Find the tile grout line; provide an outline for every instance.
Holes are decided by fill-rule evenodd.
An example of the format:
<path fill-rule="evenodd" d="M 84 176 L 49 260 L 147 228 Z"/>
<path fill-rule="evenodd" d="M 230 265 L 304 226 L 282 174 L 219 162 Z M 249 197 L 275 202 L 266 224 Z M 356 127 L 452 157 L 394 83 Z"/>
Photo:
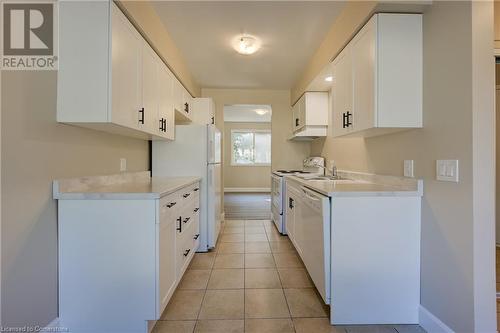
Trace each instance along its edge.
<path fill-rule="evenodd" d="M 217 244 L 216 242 L 215 254 L 214 259 L 211 265 L 210 272 L 206 287 L 205 286 L 204 292 L 200 306 L 195 322 L 195 326 L 193 328 L 193 333 L 195 332 L 200 320 L 200 316 L 203 305 L 207 291 L 208 291 L 208 285 L 212 276 L 213 268 L 214 270 L 215 261 L 219 253 L 218 252 Z M 222 229 L 222 232 L 225 227 L 225 224 Z"/>
<path fill-rule="evenodd" d="M 244 236 L 243 243 L 243 250 L 244 254 L 243 255 L 243 332 L 247 331 L 246 330 L 246 221 L 244 221 L 243 224 L 243 232 Z"/>
<path fill-rule="evenodd" d="M 285 292 L 284 291 L 283 283 L 281 277 L 279 273 L 278 267 L 275 259 L 274 254 L 271 249 L 271 254 L 273 261 L 275 265 L 275 268 L 277 272 L 279 281 L 280 281 L 281 290 L 283 294 L 283 296 L 285 300 L 290 317 L 290 320 L 292 324 L 293 330 L 295 332 L 296 332 L 295 323 L 294 323 L 292 315 Z M 270 243 L 267 229 L 265 229 L 266 233 L 266 237 L 268 238 L 269 245 L 271 248 L 271 244 Z"/>

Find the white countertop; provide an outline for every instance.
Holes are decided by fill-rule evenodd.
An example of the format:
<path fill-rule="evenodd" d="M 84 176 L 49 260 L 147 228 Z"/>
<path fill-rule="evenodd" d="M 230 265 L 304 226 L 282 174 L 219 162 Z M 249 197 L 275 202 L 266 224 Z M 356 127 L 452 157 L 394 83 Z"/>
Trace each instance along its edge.
<path fill-rule="evenodd" d="M 368 174 L 339 171 L 340 176 L 351 180 L 331 181 L 313 181 L 294 176 L 287 176 L 286 178 L 296 182 L 310 189 L 329 197 L 347 197 L 386 196 L 423 196 L 423 184 L 422 180 L 400 177 L 372 175 Z"/>
<path fill-rule="evenodd" d="M 200 177 L 150 177 L 149 172 L 140 172 L 136 173 L 127 173 L 123 174 L 106 176 L 86 177 L 70 179 L 56 180 L 53 183 L 53 197 L 60 200 L 111 199 L 156 199 L 174 192 L 182 188 L 200 181 Z"/>

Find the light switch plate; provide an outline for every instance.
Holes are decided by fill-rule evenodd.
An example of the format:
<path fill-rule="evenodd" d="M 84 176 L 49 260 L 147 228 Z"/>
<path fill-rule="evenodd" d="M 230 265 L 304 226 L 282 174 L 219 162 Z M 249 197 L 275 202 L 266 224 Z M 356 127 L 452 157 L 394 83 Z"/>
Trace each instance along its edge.
<path fill-rule="evenodd" d="M 125 172 L 127 169 L 126 162 L 126 158 L 120 158 L 120 172 Z"/>
<path fill-rule="evenodd" d="M 414 176 L 414 160 L 404 160 L 404 177 L 409 177 L 413 178 Z"/>
<path fill-rule="evenodd" d="M 436 165 L 436 179 L 442 181 L 459 182 L 459 164 L 458 160 L 437 160 Z"/>

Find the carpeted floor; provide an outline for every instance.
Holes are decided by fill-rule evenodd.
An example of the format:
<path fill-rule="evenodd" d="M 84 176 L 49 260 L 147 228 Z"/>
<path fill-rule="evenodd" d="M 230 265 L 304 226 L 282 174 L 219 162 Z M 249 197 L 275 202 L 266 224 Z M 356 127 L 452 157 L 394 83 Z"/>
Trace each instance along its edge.
<path fill-rule="evenodd" d="M 224 203 L 225 219 L 254 220 L 266 220 L 271 218 L 271 204 L 270 193 L 225 193 L 224 198 Z"/>

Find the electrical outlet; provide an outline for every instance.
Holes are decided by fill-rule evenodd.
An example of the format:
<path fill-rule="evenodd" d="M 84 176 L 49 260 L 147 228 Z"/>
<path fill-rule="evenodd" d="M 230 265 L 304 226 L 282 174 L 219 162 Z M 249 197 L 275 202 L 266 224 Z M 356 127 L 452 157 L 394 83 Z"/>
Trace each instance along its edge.
<path fill-rule="evenodd" d="M 126 161 L 127 162 L 126 158 L 120 158 L 120 172 L 125 172 L 127 169 L 127 165 Z"/>
<path fill-rule="evenodd" d="M 458 160 L 436 160 L 436 179 L 442 181 L 459 182 L 459 164 Z"/>
<path fill-rule="evenodd" d="M 409 177 L 413 178 L 414 176 L 414 160 L 404 160 L 404 177 Z"/>

